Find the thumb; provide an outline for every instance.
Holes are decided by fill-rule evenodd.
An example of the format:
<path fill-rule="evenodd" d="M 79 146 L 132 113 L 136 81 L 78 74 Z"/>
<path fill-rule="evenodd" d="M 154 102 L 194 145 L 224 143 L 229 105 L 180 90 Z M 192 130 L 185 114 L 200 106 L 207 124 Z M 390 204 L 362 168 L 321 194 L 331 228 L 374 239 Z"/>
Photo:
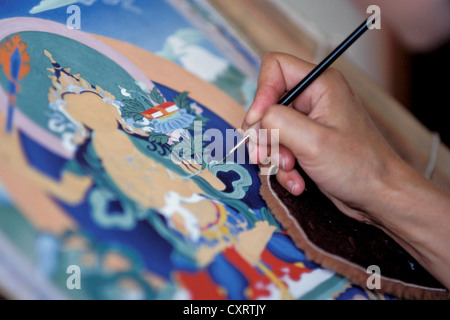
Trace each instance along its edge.
<path fill-rule="evenodd" d="M 323 135 L 324 126 L 298 111 L 285 106 L 275 105 L 268 108 L 261 121 L 261 128 L 271 130 L 278 130 L 279 143 L 289 149 L 299 160 L 303 157 L 309 157 L 317 155 L 319 137 Z M 271 145 L 278 142 L 272 140 Z"/>

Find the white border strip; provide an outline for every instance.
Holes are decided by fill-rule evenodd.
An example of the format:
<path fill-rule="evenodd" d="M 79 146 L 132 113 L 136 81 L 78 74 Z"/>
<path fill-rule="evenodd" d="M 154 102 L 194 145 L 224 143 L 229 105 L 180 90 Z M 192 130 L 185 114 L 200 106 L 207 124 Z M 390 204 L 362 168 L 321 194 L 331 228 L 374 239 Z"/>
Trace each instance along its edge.
<path fill-rule="evenodd" d="M 31 262 L 15 248 L 5 236 L 0 231 L 0 272 L 1 278 L 0 287 L 0 291 L 5 294 L 7 299 L 36 300 L 65 300 L 69 298 L 66 295 L 33 266 Z"/>

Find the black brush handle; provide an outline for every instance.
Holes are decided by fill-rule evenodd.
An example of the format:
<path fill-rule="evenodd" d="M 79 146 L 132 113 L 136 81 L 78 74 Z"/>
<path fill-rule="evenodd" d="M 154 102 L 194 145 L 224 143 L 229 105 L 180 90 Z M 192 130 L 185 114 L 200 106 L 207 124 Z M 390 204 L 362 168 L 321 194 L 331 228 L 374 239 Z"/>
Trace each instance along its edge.
<path fill-rule="evenodd" d="M 315 80 L 333 64 L 351 45 L 369 29 L 370 22 L 367 20 L 362 23 L 349 37 L 345 40 L 327 57 L 308 74 L 301 82 L 284 96 L 277 104 L 282 105 L 288 106 Z"/>

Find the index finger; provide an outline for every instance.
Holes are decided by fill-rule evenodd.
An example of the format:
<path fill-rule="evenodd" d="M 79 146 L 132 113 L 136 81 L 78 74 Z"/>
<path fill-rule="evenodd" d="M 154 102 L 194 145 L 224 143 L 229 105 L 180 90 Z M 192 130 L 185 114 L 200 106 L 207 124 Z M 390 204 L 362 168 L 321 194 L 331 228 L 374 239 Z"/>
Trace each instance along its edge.
<path fill-rule="evenodd" d="M 314 65 L 291 55 L 283 53 L 269 53 L 264 56 L 261 66 L 258 81 L 258 85 L 254 100 L 244 120 L 243 129 L 245 130 L 252 126 L 261 120 L 267 108 L 272 105 L 276 104 L 283 95 L 297 85 L 303 77 L 304 79 L 314 67 Z"/>

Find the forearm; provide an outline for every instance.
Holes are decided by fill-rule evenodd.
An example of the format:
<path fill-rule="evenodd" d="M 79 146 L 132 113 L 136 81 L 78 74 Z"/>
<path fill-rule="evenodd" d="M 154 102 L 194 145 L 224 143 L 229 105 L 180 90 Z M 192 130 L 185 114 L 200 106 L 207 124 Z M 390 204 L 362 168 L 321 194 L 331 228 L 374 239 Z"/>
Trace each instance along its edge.
<path fill-rule="evenodd" d="M 380 184 L 380 189 L 377 193 L 378 201 L 369 214 L 374 224 L 381 228 L 410 253 L 417 261 L 440 281 L 444 285 L 450 290 L 450 196 L 441 190 L 431 182 L 421 176 L 411 168 L 402 163 L 398 162 L 387 180 Z"/>

